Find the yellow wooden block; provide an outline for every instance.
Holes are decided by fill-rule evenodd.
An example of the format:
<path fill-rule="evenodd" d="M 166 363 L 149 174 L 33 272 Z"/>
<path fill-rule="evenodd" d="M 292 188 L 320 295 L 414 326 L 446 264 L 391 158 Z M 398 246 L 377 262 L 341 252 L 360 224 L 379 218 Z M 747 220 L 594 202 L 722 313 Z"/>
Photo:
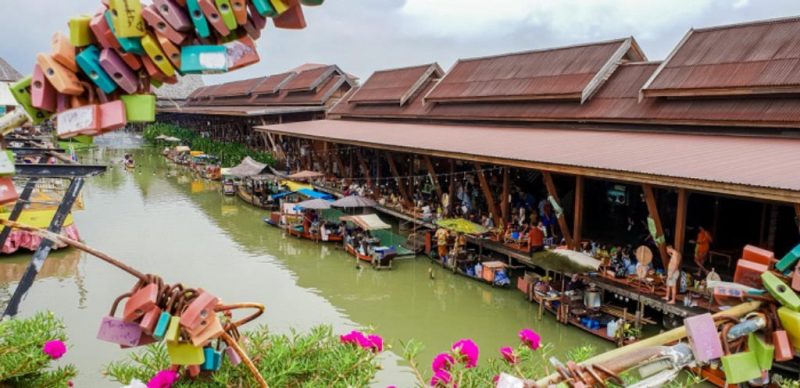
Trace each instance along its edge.
<path fill-rule="evenodd" d="M 81 15 L 70 19 L 68 23 L 70 32 L 70 42 L 73 47 L 83 47 L 92 43 L 92 35 L 90 27 L 91 16 L 85 15 Z"/>
<path fill-rule="evenodd" d="M 180 316 L 173 316 L 170 318 L 170 322 L 165 335 L 164 339 L 168 341 L 177 341 L 179 338 L 180 320 Z"/>
<path fill-rule="evenodd" d="M 275 16 L 282 14 L 291 7 L 288 6 L 288 5 L 281 0 L 270 0 L 270 2 L 275 10 L 277 15 Z"/>
<path fill-rule="evenodd" d="M 175 69 L 162 49 L 157 40 L 152 34 L 147 34 L 141 39 L 141 43 L 146 53 L 159 70 L 168 77 L 172 77 L 175 73 Z"/>
<path fill-rule="evenodd" d="M 204 363 L 205 359 L 202 347 L 197 347 L 189 343 L 176 342 L 168 340 L 166 346 L 171 365 L 200 365 Z"/>
<path fill-rule="evenodd" d="M 142 15 L 142 6 L 139 0 L 110 0 L 109 5 L 109 9 L 111 13 L 114 26 L 114 34 L 119 38 L 132 38 L 144 36 L 146 32 L 145 25 Z"/>

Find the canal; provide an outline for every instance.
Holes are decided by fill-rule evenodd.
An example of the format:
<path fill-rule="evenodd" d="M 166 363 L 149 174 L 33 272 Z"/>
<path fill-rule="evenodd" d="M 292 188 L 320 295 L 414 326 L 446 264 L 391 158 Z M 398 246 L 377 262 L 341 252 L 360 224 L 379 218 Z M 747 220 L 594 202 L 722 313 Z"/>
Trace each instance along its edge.
<path fill-rule="evenodd" d="M 85 209 L 74 214 L 83 241 L 116 257 L 145 272 L 161 274 L 167 282 L 201 286 L 228 302 L 251 301 L 266 304 L 266 312 L 256 324 L 265 324 L 274 332 L 304 331 L 316 325 L 329 324 L 338 332 L 369 326 L 390 341 L 396 352 L 384 352 L 383 367 L 374 385 L 412 386 L 414 379 L 400 358 L 400 341 L 416 339 L 426 344 L 420 362 L 427 369 L 433 356 L 461 338 L 473 338 L 481 348 L 481 359 L 497 356 L 500 346 L 517 344 L 516 332 L 529 326 L 542 334 L 543 341 L 557 344 L 556 355 L 561 357 L 573 347 L 590 344 L 603 351 L 612 345 L 575 328 L 560 325 L 548 314 L 540 321 L 536 319 L 536 305 L 528 303 L 518 291 L 498 289 L 460 277 L 433 265 L 425 257 L 396 261 L 394 270 L 377 272 L 369 268 L 356 269 L 353 259 L 336 246 L 316 244 L 291 238 L 261 222 L 266 213 L 220 193 L 218 184 L 194 179 L 186 170 L 168 163 L 155 149 L 143 147 L 128 151 L 119 148 L 120 141 L 111 142 L 118 146 L 87 151 L 84 161 L 110 163 L 113 167 L 104 175 L 90 179 L 84 193 Z M 65 320 L 71 345 L 65 361 L 77 364 L 80 373 L 75 386 L 115 386 L 101 375 L 103 364 L 124 357 L 127 351 L 95 339 L 98 325 L 116 296 L 131 288 L 134 278 L 76 250 L 53 253 L 21 307 L 21 315 L 27 316 L 41 310 L 50 310 Z M 0 259 L 0 304 L 4 305 L 30 258 L 29 252 Z M 125 152 L 132 152 L 138 164 L 135 172 L 124 171 L 118 163 Z"/>

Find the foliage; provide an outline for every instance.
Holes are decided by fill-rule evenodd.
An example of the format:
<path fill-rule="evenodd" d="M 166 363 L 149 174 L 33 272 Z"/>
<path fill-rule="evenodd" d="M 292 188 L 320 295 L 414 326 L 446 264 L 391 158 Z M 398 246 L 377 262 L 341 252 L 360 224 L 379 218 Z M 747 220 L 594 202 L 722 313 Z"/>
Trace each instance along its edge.
<path fill-rule="evenodd" d="M 245 145 L 240 143 L 216 141 L 202 136 L 197 132 L 186 128 L 171 124 L 163 123 L 155 123 L 146 126 L 143 132 L 144 139 L 153 144 L 166 145 L 172 145 L 172 144 L 159 141 L 155 138 L 160 135 L 179 138 L 194 150 L 202 151 L 207 154 L 217 156 L 220 160 L 222 167 L 229 167 L 237 165 L 248 155 L 255 160 L 270 165 L 274 165 L 274 159 L 271 153 L 252 150 Z"/>
<path fill-rule="evenodd" d="M 68 382 L 77 375 L 76 368 L 72 365 L 63 366 L 50 370 L 51 357 L 43 352 L 43 347 L 46 342 L 53 340 L 66 341 L 67 337 L 63 323 L 50 312 L 40 312 L 32 317 L 24 319 L 12 319 L 0 323 L 0 386 L 37 387 L 67 386 Z"/>
<path fill-rule="evenodd" d="M 350 344 L 342 343 L 329 326 L 319 326 L 304 334 L 277 335 L 269 333 L 265 326 L 245 334 L 244 348 L 270 386 L 281 387 L 342 387 L 367 386 L 379 369 L 379 362 L 375 353 Z M 105 374 L 114 381 L 128 385 L 133 378 L 146 382 L 158 372 L 169 367 L 169 361 L 163 344 L 151 345 L 129 356 L 129 360 L 113 362 L 105 367 Z M 220 370 L 194 381 L 182 377 L 174 387 L 199 386 L 257 386 L 244 363 L 234 367 L 227 361 L 223 361 Z"/>

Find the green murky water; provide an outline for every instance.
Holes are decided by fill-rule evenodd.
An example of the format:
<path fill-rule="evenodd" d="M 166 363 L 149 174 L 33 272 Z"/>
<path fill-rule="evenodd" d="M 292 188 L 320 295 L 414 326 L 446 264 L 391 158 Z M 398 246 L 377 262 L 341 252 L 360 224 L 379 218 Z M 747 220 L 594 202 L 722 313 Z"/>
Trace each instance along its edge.
<path fill-rule="evenodd" d="M 161 274 L 169 283 L 179 282 L 208 289 L 226 301 L 256 301 L 268 306 L 259 323 L 268 325 L 274 332 L 302 331 L 319 324 L 330 324 L 339 332 L 370 325 L 399 349 L 399 342 L 414 338 L 427 345 L 420 362 L 427 367 L 431 358 L 460 338 L 472 338 L 480 345 L 482 359 L 496 356 L 498 347 L 516 343 L 516 332 L 528 326 L 542 334 L 544 340 L 555 343 L 559 356 L 579 345 L 591 344 L 602 350 L 612 345 L 577 329 L 558 324 L 547 314 L 541 322 L 536 319 L 536 305 L 529 304 L 518 291 L 497 289 L 452 274 L 432 265 L 425 257 L 397 261 L 392 271 L 357 270 L 351 257 L 334 245 L 320 245 L 285 236 L 280 230 L 267 226 L 261 220 L 266 214 L 218 191 L 218 184 L 195 180 L 187 171 L 167 163 L 155 150 L 144 148 L 133 151 L 138 165 L 135 173 L 122 170 L 117 162 L 107 174 L 90 179 L 84 193 L 86 209 L 74 215 L 84 241 L 121 259 L 144 272 Z M 78 251 L 62 251 L 52 255 L 21 307 L 23 317 L 47 308 L 65 319 L 72 346 L 64 360 L 77 364 L 80 371 L 76 386 L 115 386 L 100 375 L 103 364 L 124 357 L 126 351 L 95 339 L 97 325 L 115 297 L 131 287 L 135 280 L 128 275 Z M 31 255 L 26 253 L 0 259 L 0 300 L 8 300 Z M 415 381 L 396 353 L 386 352 L 383 357 L 384 369 L 377 377 L 376 386 L 411 386 Z M 87 158 L 105 162 L 118 161 L 124 154 L 123 150 L 103 149 L 92 151 Z M 436 279 L 428 277 L 432 267 Z"/>

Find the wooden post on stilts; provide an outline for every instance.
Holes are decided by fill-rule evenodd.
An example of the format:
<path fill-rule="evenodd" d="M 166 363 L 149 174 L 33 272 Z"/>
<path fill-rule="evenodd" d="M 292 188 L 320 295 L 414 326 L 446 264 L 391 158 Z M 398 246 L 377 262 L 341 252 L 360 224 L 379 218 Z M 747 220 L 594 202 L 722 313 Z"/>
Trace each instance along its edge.
<path fill-rule="evenodd" d="M 438 201 L 440 204 L 443 193 L 440 182 L 433 165 L 432 161 L 428 155 L 423 155 L 423 161 L 425 164 L 429 174 L 430 174 L 434 188 L 437 194 Z"/>
<path fill-rule="evenodd" d="M 644 194 L 649 216 L 654 221 L 656 229 L 657 238 L 662 237 L 656 241 L 658 247 L 662 262 L 666 266 L 668 257 L 666 249 L 666 245 L 664 239 L 663 240 L 664 233 L 653 189 L 651 185 L 644 183 L 642 187 Z"/>
<path fill-rule="evenodd" d="M 573 238 L 576 244 L 581 244 L 582 240 L 582 229 L 584 197 L 584 179 L 581 175 L 576 176 L 575 201 L 574 205 Z"/>
<path fill-rule="evenodd" d="M 688 199 L 688 194 L 685 188 L 680 188 L 678 191 L 678 200 L 676 212 L 676 220 L 674 242 L 674 246 L 677 251 L 682 253 L 684 248 L 686 232 L 686 222 Z"/>
<path fill-rule="evenodd" d="M 561 214 L 557 214 L 557 218 L 561 232 L 567 244 L 567 246 L 574 249 L 576 246 L 574 241 L 572 238 L 570 229 L 569 229 L 563 213 Z M 542 174 L 544 182 L 548 192 L 549 196 L 553 198 L 556 204 L 560 206 L 560 202 L 554 182 L 551 173 L 543 170 Z"/>
<path fill-rule="evenodd" d="M 502 220 L 502 224 L 496 224 L 497 227 L 505 227 L 505 224 L 510 221 L 509 200 L 510 192 L 510 176 L 509 167 L 503 167 L 503 175 L 502 192 L 500 200 L 500 205 Z M 533 227 L 535 225 L 530 225 Z"/>
<path fill-rule="evenodd" d="M 402 199 L 406 206 L 413 206 L 405 185 L 401 180 L 397 180 L 397 186 L 400 193 Z M 391 173 L 394 177 L 400 177 L 399 171 L 396 164 L 393 155 L 387 151 L 386 156 L 390 169 Z"/>
<path fill-rule="evenodd" d="M 475 165 L 476 171 L 487 205 L 489 211 L 496 225 L 498 225 L 502 222 L 501 215 L 498 213 L 494 196 L 483 171 L 482 172 L 481 164 L 476 162 Z"/>

